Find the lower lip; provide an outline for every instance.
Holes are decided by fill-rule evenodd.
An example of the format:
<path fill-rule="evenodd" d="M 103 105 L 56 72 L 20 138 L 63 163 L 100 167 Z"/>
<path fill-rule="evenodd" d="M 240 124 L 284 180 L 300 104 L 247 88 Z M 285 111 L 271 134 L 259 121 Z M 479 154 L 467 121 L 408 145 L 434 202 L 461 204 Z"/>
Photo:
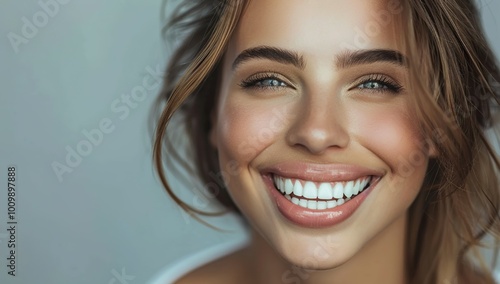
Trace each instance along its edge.
<path fill-rule="evenodd" d="M 352 215 L 361 205 L 371 191 L 376 185 L 380 179 L 373 178 L 369 187 L 355 197 L 341 205 L 334 208 L 321 210 L 313 210 L 297 205 L 286 199 L 284 195 L 276 189 L 270 175 L 263 176 L 264 180 L 269 190 L 277 205 L 278 209 L 282 215 L 293 223 L 300 226 L 310 228 L 323 228 L 336 225 L 344 221 Z"/>

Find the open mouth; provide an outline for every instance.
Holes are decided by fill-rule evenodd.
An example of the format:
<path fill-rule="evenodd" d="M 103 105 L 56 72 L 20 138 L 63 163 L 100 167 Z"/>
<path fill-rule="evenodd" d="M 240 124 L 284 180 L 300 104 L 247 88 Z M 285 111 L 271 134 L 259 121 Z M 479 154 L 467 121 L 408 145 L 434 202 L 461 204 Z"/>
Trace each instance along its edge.
<path fill-rule="evenodd" d="M 310 181 L 293 178 L 287 178 L 273 174 L 272 177 L 275 188 L 287 199 L 293 203 L 304 208 L 315 210 L 321 210 L 334 208 L 341 205 L 350 200 L 362 192 L 370 187 L 374 176 L 365 176 L 353 180 L 330 182 L 320 182 Z"/>

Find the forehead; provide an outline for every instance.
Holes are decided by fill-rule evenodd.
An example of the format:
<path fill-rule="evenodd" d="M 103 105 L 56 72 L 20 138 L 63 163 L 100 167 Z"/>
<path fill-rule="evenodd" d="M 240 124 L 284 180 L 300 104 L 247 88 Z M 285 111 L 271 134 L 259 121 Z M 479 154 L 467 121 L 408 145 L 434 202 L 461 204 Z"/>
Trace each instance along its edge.
<path fill-rule="evenodd" d="M 399 17 L 403 11 L 402 4 L 397 0 L 249 0 L 249 4 L 241 18 L 230 43 L 228 52 L 234 56 L 243 50 L 252 46 L 271 45 L 296 50 L 305 55 L 327 55 L 347 49 L 390 48 L 395 48 L 401 27 Z"/>

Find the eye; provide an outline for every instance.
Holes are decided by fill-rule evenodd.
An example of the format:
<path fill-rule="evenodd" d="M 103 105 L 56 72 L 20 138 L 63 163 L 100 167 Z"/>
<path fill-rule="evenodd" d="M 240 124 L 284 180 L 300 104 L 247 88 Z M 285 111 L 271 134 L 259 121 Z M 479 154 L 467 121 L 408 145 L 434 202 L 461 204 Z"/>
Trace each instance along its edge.
<path fill-rule="evenodd" d="M 361 79 L 361 82 L 357 83 L 355 88 L 359 89 L 363 89 L 367 91 L 384 92 L 398 93 L 402 90 L 402 86 L 393 80 L 381 74 L 375 74 Z"/>
<path fill-rule="evenodd" d="M 255 74 L 244 80 L 239 84 L 243 88 L 248 89 L 252 88 L 261 89 L 278 89 L 291 87 L 281 75 L 273 73 L 258 73 L 260 74 Z"/>
<path fill-rule="evenodd" d="M 381 82 L 375 81 L 368 81 L 359 85 L 358 88 L 365 89 L 388 89 L 389 87 L 385 84 Z"/>
<path fill-rule="evenodd" d="M 279 80 L 280 79 L 273 78 L 270 78 L 262 80 L 256 82 L 255 85 L 255 86 L 264 87 L 285 87 L 287 86 L 284 82 Z"/>

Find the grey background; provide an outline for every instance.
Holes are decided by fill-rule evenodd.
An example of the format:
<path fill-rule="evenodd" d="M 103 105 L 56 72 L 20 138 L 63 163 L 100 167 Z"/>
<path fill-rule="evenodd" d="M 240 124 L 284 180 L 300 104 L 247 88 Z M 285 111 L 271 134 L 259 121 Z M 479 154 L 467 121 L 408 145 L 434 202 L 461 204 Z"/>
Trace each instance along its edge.
<path fill-rule="evenodd" d="M 0 203 L 0 283 L 143 283 L 181 257 L 215 244 L 246 238 L 241 223 L 235 216 L 207 219 L 213 224 L 234 232 L 220 233 L 202 225 L 182 212 L 168 197 L 155 177 L 151 160 L 151 148 L 146 120 L 159 87 L 148 90 L 141 100 L 128 105 L 120 101 L 122 97 L 142 88 L 144 79 L 156 83 L 153 70 L 162 70 L 168 57 L 168 50 L 160 35 L 160 14 L 161 0 L 135 1 L 66 0 L 59 3 L 51 16 L 40 5 L 50 0 L 26 1 L 3 0 L 0 4 Z M 7 166 L 17 166 L 17 277 L 7 276 L 7 204 Z M 113 131 L 102 134 L 102 139 L 68 172 L 58 178 L 53 169 L 54 161 L 64 165 L 68 147 L 75 149 L 88 139 L 83 132 L 98 128 L 103 119 L 112 123 Z M 478 0 L 489 39 L 500 56 L 500 0 Z M 184 188 L 193 189 L 201 184 L 183 184 L 192 177 L 186 172 L 175 173 L 175 177 L 184 177 L 172 184 L 184 199 L 206 210 L 214 209 L 205 197 L 196 195 L 191 191 L 178 191 Z M 9 34 L 23 35 L 24 18 L 33 23 L 35 17 L 40 25 L 17 47 L 11 44 Z"/>

